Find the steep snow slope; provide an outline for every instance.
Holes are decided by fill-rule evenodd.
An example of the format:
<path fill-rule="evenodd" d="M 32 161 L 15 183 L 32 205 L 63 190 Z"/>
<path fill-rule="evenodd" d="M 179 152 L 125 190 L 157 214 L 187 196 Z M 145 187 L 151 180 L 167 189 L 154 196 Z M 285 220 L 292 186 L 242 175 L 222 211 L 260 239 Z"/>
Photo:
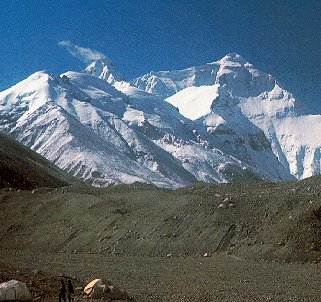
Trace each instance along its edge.
<path fill-rule="evenodd" d="M 319 133 L 321 133 L 321 116 L 299 116 L 295 108 L 295 100 L 292 94 L 281 88 L 273 77 L 256 69 L 238 54 L 230 54 L 214 64 L 218 66 L 213 86 L 189 87 L 168 98 L 167 101 L 177 107 L 183 115 L 204 125 L 218 140 L 221 136 L 221 149 L 226 152 L 231 149 L 234 156 L 248 163 L 252 161 L 241 149 L 245 144 L 243 138 L 248 136 L 256 127 L 264 131 L 265 137 L 258 133 L 259 141 L 267 147 L 266 138 L 271 145 L 273 152 L 286 169 L 299 179 L 320 174 L 320 157 L 321 141 Z M 254 145 L 250 138 L 249 143 L 257 149 L 257 138 Z M 260 157 L 253 161 L 260 162 Z M 227 144 L 233 144 L 232 149 Z M 185 70 L 180 73 L 184 74 Z"/>
<path fill-rule="evenodd" d="M 291 95 L 277 86 L 270 92 L 259 96 L 259 100 L 255 98 L 242 99 L 240 104 L 242 111 L 252 122 L 263 130 L 270 141 L 275 154 L 276 154 L 285 167 L 289 167 L 291 173 L 299 179 L 321 174 L 320 162 L 321 160 L 320 154 L 321 146 L 321 115 L 314 115 L 300 116 L 296 113 L 294 105 L 295 101 Z"/>
<path fill-rule="evenodd" d="M 167 99 L 167 101 L 178 108 L 180 113 L 186 117 L 190 119 L 195 120 L 211 112 L 211 108 L 213 101 L 218 96 L 218 92 L 219 84 L 208 86 L 202 86 L 198 87 L 192 86 L 182 90 L 177 93 L 173 96 Z"/>
<path fill-rule="evenodd" d="M 69 72 L 57 77 L 39 71 L 11 88 L 0 93 L 0 131 L 9 133 L 26 145 L 55 163 L 61 168 L 97 186 L 102 186 L 113 183 L 131 183 L 137 181 L 152 183 L 159 186 L 174 187 L 185 185 L 198 180 L 217 182 L 264 179 L 274 180 L 283 179 L 283 177 L 260 170 L 223 153 L 212 144 L 211 138 L 203 128 L 180 115 L 176 108 L 161 99 L 125 83 L 114 82 L 119 92 L 106 81 L 86 73 Z"/>

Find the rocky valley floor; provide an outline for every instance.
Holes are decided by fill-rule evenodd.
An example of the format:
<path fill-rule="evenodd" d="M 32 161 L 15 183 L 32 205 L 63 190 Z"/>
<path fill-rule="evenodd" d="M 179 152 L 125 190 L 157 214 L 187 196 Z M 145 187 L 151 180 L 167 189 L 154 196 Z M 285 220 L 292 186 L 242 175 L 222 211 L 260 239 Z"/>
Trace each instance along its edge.
<path fill-rule="evenodd" d="M 71 276 L 78 287 L 95 278 L 102 278 L 118 285 L 137 301 L 320 301 L 321 292 L 319 284 L 320 279 L 321 225 L 321 177 L 314 177 L 297 183 L 263 183 L 248 185 L 235 184 L 213 185 L 201 183 L 177 191 L 165 190 L 138 184 L 99 189 L 83 186 L 73 186 L 54 189 L 42 188 L 31 190 L 1 189 L 0 194 L 0 276 L 3 282 L 13 277 L 34 283 L 34 299 L 46 301 L 57 299 L 60 276 Z"/>
<path fill-rule="evenodd" d="M 37 253 L 22 251 L 12 251 L 0 250 L 1 255 L 2 279 L 15 277 L 27 282 L 35 292 L 35 297 L 42 301 L 58 301 L 59 279 L 63 276 L 71 276 L 75 285 L 84 286 L 94 278 L 99 277 L 113 282 L 123 289 L 137 301 L 245 301 L 289 301 L 293 302 L 320 301 L 320 265 L 316 264 L 280 263 L 268 263 L 260 261 L 237 259 L 224 255 L 214 255 L 208 258 L 196 257 L 178 257 L 172 258 L 144 256 L 115 256 L 59 253 Z M 80 301 L 82 297 L 79 290 L 76 295 L 76 300 Z M 2 269 L 10 262 L 11 268 L 6 270 Z"/>

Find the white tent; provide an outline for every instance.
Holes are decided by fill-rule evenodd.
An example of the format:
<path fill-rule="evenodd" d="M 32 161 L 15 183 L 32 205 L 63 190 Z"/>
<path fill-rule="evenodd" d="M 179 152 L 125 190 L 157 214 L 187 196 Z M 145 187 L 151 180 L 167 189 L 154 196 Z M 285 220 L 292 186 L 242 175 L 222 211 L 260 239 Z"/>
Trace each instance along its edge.
<path fill-rule="evenodd" d="M 27 301 L 31 301 L 32 299 L 31 294 L 26 284 L 22 282 L 14 280 L 10 280 L 10 281 L 0 284 L 0 301 L 15 300 Z"/>
<path fill-rule="evenodd" d="M 84 292 L 92 299 L 100 299 L 104 297 L 107 299 L 115 299 L 130 300 L 130 298 L 127 293 L 111 283 L 112 282 L 103 282 L 102 279 L 95 279 L 88 283 L 84 289 Z"/>
<path fill-rule="evenodd" d="M 84 291 L 88 296 L 91 292 L 92 292 L 95 287 L 99 287 L 103 285 L 103 284 L 101 279 L 95 279 L 93 280 L 85 286 Z"/>

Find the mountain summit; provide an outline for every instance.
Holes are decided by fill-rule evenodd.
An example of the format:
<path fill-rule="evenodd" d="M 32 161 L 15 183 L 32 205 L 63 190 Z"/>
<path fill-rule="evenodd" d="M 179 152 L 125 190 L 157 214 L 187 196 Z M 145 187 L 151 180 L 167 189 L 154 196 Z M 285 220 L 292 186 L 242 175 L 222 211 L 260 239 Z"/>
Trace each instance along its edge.
<path fill-rule="evenodd" d="M 122 76 L 118 74 L 114 65 L 109 59 L 105 57 L 106 58 L 99 59 L 91 63 L 85 70 L 88 73 L 94 76 L 107 81 L 108 83 L 113 84 L 117 81 L 119 81 L 123 80 Z"/>
<path fill-rule="evenodd" d="M 247 62 L 240 54 L 233 52 L 234 53 L 230 53 L 225 56 L 220 60 L 218 61 L 221 62 L 223 64 L 227 62 L 233 62 L 241 64 L 246 64 Z"/>

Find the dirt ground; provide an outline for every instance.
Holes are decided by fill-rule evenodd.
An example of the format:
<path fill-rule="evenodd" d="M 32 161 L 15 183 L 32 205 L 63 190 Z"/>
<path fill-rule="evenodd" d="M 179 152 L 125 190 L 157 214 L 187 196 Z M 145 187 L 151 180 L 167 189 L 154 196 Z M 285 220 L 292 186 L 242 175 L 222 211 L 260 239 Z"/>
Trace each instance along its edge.
<path fill-rule="evenodd" d="M 210 257 L 175 257 L 171 258 L 163 257 L 147 257 L 113 256 L 80 254 L 78 255 L 61 253 L 53 254 L 34 254 L 23 251 L 1 251 L 1 267 L 10 263 L 11 272 L 16 272 L 14 268 L 19 268 L 19 273 L 13 275 L 30 283 L 31 279 L 35 293 L 34 298 L 43 301 L 53 301 L 57 294 L 60 277 L 71 278 L 76 286 L 85 286 L 88 281 L 97 277 L 113 282 L 123 289 L 137 301 L 249 301 L 289 301 L 293 302 L 320 301 L 321 291 L 320 284 L 321 276 L 319 264 L 277 263 L 236 259 L 226 255 L 214 255 Z M 11 275 L 1 270 L 2 279 Z M 79 291 L 76 296 L 79 297 Z"/>
<path fill-rule="evenodd" d="M 212 185 L 200 183 L 177 191 L 159 189 L 144 185 L 121 186 L 104 189 L 96 189 L 84 186 L 73 186 L 54 189 L 42 188 L 31 190 L 0 189 L 0 281 L 8 281 L 11 277 L 27 282 L 33 292 L 34 301 L 56 301 L 61 276 L 72 279 L 76 286 L 82 287 L 93 278 L 100 278 L 113 282 L 125 291 L 137 301 L 288 301 L 294 302 L 321 301 L 320 273 L 321 239 L 321 177 L 315 177 L 301 182 L 272 184 L 266 183 L 251 185 Z M 80 289 L 76 300 L 80 301 Z"/>

